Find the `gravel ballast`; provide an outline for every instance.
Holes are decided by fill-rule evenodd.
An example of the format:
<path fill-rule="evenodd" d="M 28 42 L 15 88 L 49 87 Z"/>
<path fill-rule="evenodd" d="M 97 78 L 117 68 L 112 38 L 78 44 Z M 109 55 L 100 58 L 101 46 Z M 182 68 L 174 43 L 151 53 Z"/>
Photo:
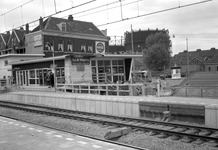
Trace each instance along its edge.
<path fill-rule="evenodd" d="M 76 120 L 68 119 L 64 118 L 60 118 L 52 116 L 48 116 L 41 114 L 37 114 L 26 112 L 23 111 L 0 107 L 0 114 L 16 118 L 21 120 L 25 120 L 41 125 L 45 126 L 48 125 L 48 126 L 57 128 L 62 129 L 76 133 L 83 134 L 89 136 L 100 138 L 104 138 L 104 135 L 108 132 L 114 127 L 109 126 L 105 126 L 98 124 Z M 218 148 L 208 146 L 207 143 L 206 143 L 199 145 L 188 143 L 184 143 L 179 141 L 175 141 L 171 140 L 171 137 L 170 137 L 163 139 L 158 138 L 154 136 L 150 136 L 148 132 L 136 131 L 133 132 L 119 138 L 117 141 L 123 143 L 135 146 L 140 147 L 146 148 L 152 150 L 217 150 Z"/>

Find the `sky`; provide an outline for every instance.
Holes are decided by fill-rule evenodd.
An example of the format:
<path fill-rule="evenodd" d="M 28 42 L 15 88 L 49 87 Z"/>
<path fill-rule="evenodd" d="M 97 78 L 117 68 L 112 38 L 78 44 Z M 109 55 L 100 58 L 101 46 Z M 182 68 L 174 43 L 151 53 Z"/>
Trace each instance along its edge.
<path fill-rule="evenodd" d="M 61 11 L 61 13 L 57 13 L 54 17 L 67 18 L 68 14 L 73 14 L 74 20 L 78 20 L 92 22 L 101 30 L 107 29 L 107 36 L 123 36 L 126 31 L 131 31 L 131 26 L 134 31 L 152 29 L 168 29 L 172 43 L 172 49 L 173 55 L 188 49 L 188 51 L 194 51 L 198 49 L 207 50 L 213 47 L 218 48 L 218 0 L 139 0 L 66 0 L 0 0 L 0 34 L 11 30 L 14 28 L 18 28 L 23 25 L 31 22 L 30 29 L 32 29 L 38 25 L 39 16 L 46 17 Z M 67 9 L 71 7 L 75 7 L 72 9 Z"/>

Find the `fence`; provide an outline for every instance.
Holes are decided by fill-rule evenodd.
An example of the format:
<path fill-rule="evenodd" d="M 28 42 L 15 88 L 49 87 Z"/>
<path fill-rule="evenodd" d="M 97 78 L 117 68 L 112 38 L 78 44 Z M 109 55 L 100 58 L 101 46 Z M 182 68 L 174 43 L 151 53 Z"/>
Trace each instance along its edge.
<path fill-rule="evenodd" d="M 175 91 L 174 96 L 189 97 L 193 97 L 208 98 L 218 98 L 218 87 L 178 87 L 174 89 Z"/>
<path fill-rule="evenodd" d="M 153 84 L 153 87 L 143 84 L 57 84 L 57 90 L 59 91 L 77 93 L 95 94 L 104 95 L 108 95 L 127 96 L 141 96 L 154 95 L 158 95 L 157 88 L 155 88 L 156 84 Z"/>

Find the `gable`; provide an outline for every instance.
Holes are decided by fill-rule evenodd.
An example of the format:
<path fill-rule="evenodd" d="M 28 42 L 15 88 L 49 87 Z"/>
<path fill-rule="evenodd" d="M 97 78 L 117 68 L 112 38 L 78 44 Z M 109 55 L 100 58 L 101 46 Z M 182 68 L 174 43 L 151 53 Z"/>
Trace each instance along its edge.
<path fill-rule="evenodd" d="M 13 48 L 12 43 L 14 45 L 18 45 L 19 43 L 19 39 L 15 33 L 13 29 L 12 35 L 11 33 L 9 40 L 8 41 L 8 48 Z"/>
<path fill-rule="evenodd" d="M 189 64 L 193 64 L 193 65 L 197 64 L 201 64 L 201 61 L 199 59 L 195 58 L 193 58 L 189 63 Z"/>

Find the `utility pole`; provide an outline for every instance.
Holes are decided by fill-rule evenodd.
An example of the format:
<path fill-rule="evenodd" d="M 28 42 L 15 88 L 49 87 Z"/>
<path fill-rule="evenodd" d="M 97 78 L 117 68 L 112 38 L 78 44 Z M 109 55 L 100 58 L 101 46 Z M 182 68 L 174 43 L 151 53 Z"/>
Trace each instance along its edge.
<path fill-rule="evenodd" d="M 132 65 L 133 63 L 132 68 L 132 82 L 133 84 L 133 80 L 135 71 L 135 60 L 133 56 L 132 61 L 133 59 Z M 134 50 L 133 39 L 133 35 L 132 24 L 131 27 L 131 42 L 132 50 L 132 54 L 134 54 Z"/>
<path fill-rule="evenodd" d="M 189 60 L 188 47 L 188 38 L 186 38 L 186 42 L 187 52 L 187 76 L 189 76 Z"/>

